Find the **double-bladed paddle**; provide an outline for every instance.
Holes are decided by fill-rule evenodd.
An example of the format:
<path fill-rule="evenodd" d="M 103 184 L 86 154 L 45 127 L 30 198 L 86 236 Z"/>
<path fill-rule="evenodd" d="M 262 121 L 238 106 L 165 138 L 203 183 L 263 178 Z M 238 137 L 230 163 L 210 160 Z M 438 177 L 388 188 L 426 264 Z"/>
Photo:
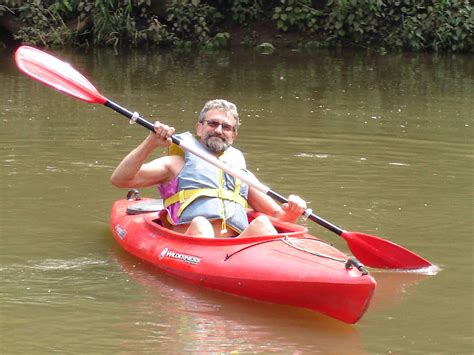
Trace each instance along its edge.
<path fill-rule="evenodd" d="M 78 99 L 91 103 L 96 103 L 104 105 L 118 112 L 133 121 L 154 132 L 154 125 L 142 117 L 136 112 L 132 112 L 102 96 L 94 86 L 81 74 L 68 64 L 40 50 L 27 46 L 22 46 L 17 49 L 15 56 L 16 64 L 21 71 L 42 83 Z M 303 215 L 308 218 L 342 237 L 347 243 L 353 254 L 363 263 L 370 267 L 393 269 L 418 269 L 433 266 L 430 262 L 410 251 L 394 243 L 378 237 L 362 233 L 346 231 L 316 215 L 308 208 Z M 281 203 L 289 202 L 285 197 L 273 191 L 253 177 L 224 163 L 196 145 L 189 141 L 172 136 L 173 143 L 232 175 L 276 200 Z"/>

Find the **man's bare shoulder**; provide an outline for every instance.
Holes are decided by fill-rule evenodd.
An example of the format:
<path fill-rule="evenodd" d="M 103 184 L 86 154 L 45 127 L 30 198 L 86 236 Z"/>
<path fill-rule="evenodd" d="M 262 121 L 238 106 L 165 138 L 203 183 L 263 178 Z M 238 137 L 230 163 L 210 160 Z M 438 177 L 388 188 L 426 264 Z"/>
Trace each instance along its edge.
<path fill-rule="evenodd" d="M 169 155 L 169 156 L 164 157 L 168 159 L 167 163 L 169 167 L 170 170 L 176 175 L 181 171 L 184 166 L 185 158 L 181 155 Z"/>
<path fill-rule="evenodd" d="M 153 160 L 147 163 L 142 166 L 141 171 L 149 177 L 155 179 L 153 184 L 157 183 L 159 184 L 169 181 L 179 174 L 184 165 L 184 157 L 177 155 L 167 155 Z"/>
<path fill-rule="evenodd" d="M 180 155 L 168 155 L 157 159 L 161 160 L 161 164 L 165 167 L 171 178 L 177 176 L 184 166 L 184 157 Z"/>

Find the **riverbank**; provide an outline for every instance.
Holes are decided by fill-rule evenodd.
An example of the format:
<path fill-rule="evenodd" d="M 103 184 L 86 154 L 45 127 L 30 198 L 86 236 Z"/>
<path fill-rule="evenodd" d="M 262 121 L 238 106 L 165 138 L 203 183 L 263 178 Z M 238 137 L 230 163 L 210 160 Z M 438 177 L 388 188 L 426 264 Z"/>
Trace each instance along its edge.
<path fill-rule="evenodd" d="M 387 0 L 376 3 L 356 0 L 348 1 L 281 0 L 264 2 L 257 0 L 232 0 L 230 6 L 217 2 L 195 0 L 178 2 L 138 1 L 131 2 L 123 0 L 112 2 L 81 1 L 77 4 L 63 1 L 26 1 L 24 6 L 19 7 L 14 0 L 8 0 L 0 8 L 0 42 L 7 46 L 27 44 L 45 47 L 118 47 L 125 48 L 159 47 L 195 47 L 218 48 L 240 45 L 253 46 L 266 43 L 267 49 L 273 46 L 334 47 L 361 47 L 374 49 L 379 52 L 398 51 L 472 53 L 474 45 L 474 23 L 473 8 L 469 1 L 403 2 L 396 0 Z"/>

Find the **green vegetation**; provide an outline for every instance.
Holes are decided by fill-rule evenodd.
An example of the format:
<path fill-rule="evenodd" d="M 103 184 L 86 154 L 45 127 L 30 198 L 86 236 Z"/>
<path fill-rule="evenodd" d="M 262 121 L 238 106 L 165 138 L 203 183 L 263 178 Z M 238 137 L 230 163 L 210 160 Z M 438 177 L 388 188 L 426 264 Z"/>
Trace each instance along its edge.
<path fill-rule="evenodd" d="M 256 0 L 104 0 L 25 0 L 3 0 L 0 10 L 0 32 L 10 35 L 0 37 L 6 45 L 18 42 L 42 46 L 62 47 L 66 46 L 161 47 L 186 47 L 197 45 L 211 48 L 242 44 L 257 46 L 264 41 L 278 47 L 278 42 L 288 37 L 294 46 L 359 46 L 373 48 L 381 52 L 391 50 L 473 52 L 474 9 L 469 0 L 277 0 L 270 1 Z"/>

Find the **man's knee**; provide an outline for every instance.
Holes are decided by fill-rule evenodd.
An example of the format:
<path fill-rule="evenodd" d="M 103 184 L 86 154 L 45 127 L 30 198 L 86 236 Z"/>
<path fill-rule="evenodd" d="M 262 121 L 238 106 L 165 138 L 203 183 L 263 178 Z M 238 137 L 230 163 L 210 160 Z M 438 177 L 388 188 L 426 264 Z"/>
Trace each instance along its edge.
<path fill-rule="evenodd" d="M 276 234 L 277 232 L 270 220 L 267 216 L 261 215 L 257 217 L 249 224 L 251 225 L 253 230 L 258 232 L 259 234 L 264 235 Z"/>
<path fill-rule="evenodd" d="M 202 216 L 197 216 L 193 218 L 191 224 L 198 225 L 210 225 L 210 224 L 209 220 Z"/>
<path fill-rule="evenodd" d="M 197 217 L 194 217 L 189 226 L 185 234 L 201 237 L 213 238 L 214 236 L 214 231 L 211 223 L 205 217 L 199 216 L 195 216 Z"/>

